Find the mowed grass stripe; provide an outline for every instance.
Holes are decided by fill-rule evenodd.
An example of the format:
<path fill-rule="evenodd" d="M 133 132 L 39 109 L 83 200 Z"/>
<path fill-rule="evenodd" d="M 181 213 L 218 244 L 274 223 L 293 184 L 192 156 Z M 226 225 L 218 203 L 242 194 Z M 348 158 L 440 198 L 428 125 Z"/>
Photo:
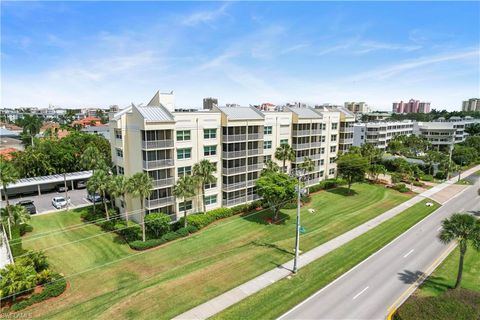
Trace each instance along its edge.
<path fill-rule="evenodd" d="M 276 225 L 267 225 L 264 220 L 270 213 L 263 212 L 248 218 L 234 217 L 221 221 L 191 237 L 145 253 L 89 272 L 69 279 L 70 287 L 64 295 L 48 304 L 39 304 L 29 308 L 36 317 L 52 319 L 89 318 L 108 318 L 114 316 L 111 312 L 115 310 L 114 318 L 170 318 L 212 298 L 292 258 L 292 251 L 294 243 L 295 209 L 282 211 L 283 223 Z M 321 192 L 313 196 L 312 202 L 302 209 L 302 222 L 308 233 L 302 236 L 302 250 L 308 250 L 363 223 L 412 197 L 380 186 L 365 184 L 357 184 L 352 187 L 358 193 L 352 196 L 344 196 L 342 188 L 327 192 Z M 46 252 L 56 269 L 66 275 L 86 270 L 134 253 L 127 245 L 112 241 L 115 235 L 105 235 Z M 54 214 L 35 217 L 32 221 L 34 233 L 75 224 L 80 222 L 79 211 L 62 214 Z M 100 232 L 97 226 L 88 226 L 80 229 L 26 243 L 30 248 L 42 248 L 80 239 Z M 306 211 L 311 207 L 318 212 L 312 215 Z"/>

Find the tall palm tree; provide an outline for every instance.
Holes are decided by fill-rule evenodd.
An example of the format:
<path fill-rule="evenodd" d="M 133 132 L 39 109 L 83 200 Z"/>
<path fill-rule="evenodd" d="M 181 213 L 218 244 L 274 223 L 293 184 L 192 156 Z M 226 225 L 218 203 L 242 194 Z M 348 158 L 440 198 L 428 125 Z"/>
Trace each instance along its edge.
<path fill-rule="evenodd" d="M 307 157 L 305 157 L 303 163 L 300 164 L 299 167 L 304 170 L 307 174 L 313 171 L 315 167 L 315 163 L 314 162 L 311 158 Z"/>
<path fill-rule="evenodd" d="M 13 205 L 15 206 L 11 206 L 11 223 L 15 226 L 16 226 L 28 223 L 30 219 L 30 215 L 26 209 L 25 207 L 18 205 Z"/>
<path fill-rule="evenodd" d="M 109 216 L 108 207 L 106 201 L 106 194 L 109 187 L 110 181 L 110 177 L 106 171 L 102 170 L 97 170 L 92 176 L 87 183 L 87 188 L 94 192 L 98 192 L 102 198 L 102 203 L 103 203 L 106 216 L 106 219 L 109 220 Z M 94 203 L 95 206 L 95 200 Z"/>
<path fill-rule="evenodd" d="M 177 197 L 181 198 L 183 203 L 184 202 L 195 195 L 196 183 L 195 179 L 191 176 L 187 175 L 183 175 L 185 176 L 180 177 L 175 185 L 173 190 L 173 194 Z M 187 209 L 185 204 L 184 206 L 184 226 L 186 229 L 187 225 Z"/>
<path fill-rule="evenodd" d="M 146 240 L 145 227 L 145 219 L 144 204 L 145 198 L 149 197 L 152 191 L 153 186 L 153 182 L 151 177 L 147 173 L 143 172 L 139 172 L 130 177 L 129 183 L 128 192 L 132 194 L 133 197 L 140 197 L 141 211 L 142 238 L 144 242 Z"/>
<path fill-rule="evenodd" d="M 280 168 L 279 168 L 278 164 L 271 160 L 268 160 L 265 164 L 265 165 L 262 171 L 262 174 L 269 172 L 278 172 Z"/>
<path fill-rule="evenodd" d="M 115 198 L 121 197 L 123 203 L 125 203 L 125 194 L 127 193 L 128 189 L 128 178 L 123 175 L 115 175 L 117 176 L 113 176 L 110 182 L 109 189 L 109 194 L 111 195 L 112 199 L 111 198 L 112 204 L 112 209 L 114 206 L 114 202 Z M 127 227 L 129 221 L 128 216 L 128 212 L 129 211 L 125 210 L 125 215 Z"/>
<path fill-rule="evenodd" d="M 476 250 L 480 251 L 480 221 L 476 219 L 471 215 L 467 214 L 455 213 L 449 218 L 442 221 L 442 230 L 438 236 L 441 241 L 446 244 L 456 240 L 460 250 L 460 256 L 457 277 L 455 285 L 455 288 L 459 288 L 461 283 L 465 253 L 470 242 Z"/>
<path fill-rule="evenodd" d="M 213 174 L 216 170 L 216 166 L 208 160 L 204 159 L 198 163 L 193 166 L 193 175 L 199 184 L 201 188 L 202 194 L 202 198 L 203 212 L 207 211 L 206 210 L 205 199 L 205 188 L 206 184 L 217 183 L 217 178 Z"/>
<path fill-rule="evenodd" d="M 11 162 L 8 162 L 0 158 L 0 182 L 2 186 L 4 195 L 5 196 L 7 212 L 9 217 L 11 219 L 11 213 L 9 201 L 7 191 L 7 186 L 14 183 L 18 180 L 19 176 L 18 172 Z M 9 218 L 7 221 L 8 227 L 9 237 L 11 240 L 11 229 L 10 220 Z"/>
<path fill-rule="evenodd" d="M 290 145 L 286 144 L 283 144 L 278 147 L 277 148 L 274 155 L 276 159 L 283 161 L 282 172 L 286 172 L 286 161 L 294 161 L 295 159 L 295 152 Z"/>
<path fill-rule="evenodd" d="M 104 165 L 104 161 L 103 157 L 97 147 L 92 143 L 90 143 L 84 151 L 80 157 L 80 166 L 84 169 L 88 170 L 92 170 L 92 175 L 95 174 L 95 170 L 98 169 Z M 93 209 L 95 215 L 96 206 L 94 201 Z"/>
<path fill-rule="evenodd" d="M 38 117 L 39 116 L 26 114 L 21 121 L 21 124 L 23 128 L 23 133 L 22 133 L 24 137 L 30 137 L 31 145 L 33 148 L 34 144 L 34 137 L 39 133 L 42 126 L 42 120 Z"/>

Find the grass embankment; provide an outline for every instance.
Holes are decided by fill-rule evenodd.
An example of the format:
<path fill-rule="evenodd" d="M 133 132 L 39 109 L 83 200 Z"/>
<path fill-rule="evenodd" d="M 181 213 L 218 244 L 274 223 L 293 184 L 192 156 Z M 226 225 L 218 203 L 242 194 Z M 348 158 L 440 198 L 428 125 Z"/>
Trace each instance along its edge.
<path fill-rule="evenodd" d="M 24 247 L 40 249 L 56 246 L 73 241 L 77 242 L 45 251 L 55 269 L 65 274 L 70 285 L 65 294 L 48 304 L 38 304 L 28 309 L 37 317 L 50 319 L 57 318 L 69 319 L 94 318 L 171 318 L 291 259 L 294 245 L 295 210 L 281 210 L 282 223 L 275 225 L 267 225 L 264 220 L 272 213 L 262 212 L 249 217 L 232 217 L 215 223 L 198 233 L 156 249 L 139 253 L 131 250 L 112 233 L 81 241 L 85 237 L 101 234 L 100 228 L 90 225 L 30 241 L 24 238 Z M 363 223 L 409 199 L 411 195 L 402 194 L 384 187 L 370 184 L 357 184 L 353 186 L 354 196 L 345 196 L 347 189 L 339 188 L 314 194 L 311 203 L 302 208 L 302 224 L 308 233 L 302 235 L 301 250 L 306 251 L 339 235 Z M 80 210 L 67 213 L 58 213 L 34 217 L 30 223 L 35 227 L 30 239 L 37 234 L 81 223 Z M 309 214 L 307 208 L 316 208 L 316 214 Z"/>
<path fill-rule="evenodd" d="M 425 281 L 415 293 L 400 307 L 395 316 L 396 319 L 409 320 L 426 319 L 450 320 L 454 314 L 454 319 L 480 319 L 480 253 L 469 247 L 465 257 L 462 281 L 460 290 L 451 290 L 455 283 L 458 269 L 459 251 L 458 246 L 445 260 Z"/>
<path fill-rule="evenodd" d="M 425 206 L 426 202 L 434 202 L 430 200 L 424 200 L 357 238 L 301 269 L 296 276 L 290 279 L 284 279 L 255 294 L 214 317 L 216 319 L 274 319 L 286 312 L 353 267 L 381 248 L 439 207 L 437 203 L 430 207 Z"/>

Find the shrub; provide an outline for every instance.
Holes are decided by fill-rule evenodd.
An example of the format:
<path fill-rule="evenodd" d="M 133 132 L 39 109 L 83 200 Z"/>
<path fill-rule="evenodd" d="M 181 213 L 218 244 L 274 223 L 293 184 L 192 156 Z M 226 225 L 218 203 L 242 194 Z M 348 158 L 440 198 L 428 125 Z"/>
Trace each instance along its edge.
<path fill-rule="evenodd" d="M 115 221 L 111 220 L 107 221 L 103 221 L 97 224 L 102 228 L 102 230 L 109 232 L 110 231 L 114 231 L 115 229 Z"/>
<path fill-rule="evenodd" d="M 125 224 L 125 226 L 121 228 L 116 228 L 120 225 L 118 223 L 115 225 L 116 229 L 116 233 L 118 234 L 125 239 L 125 241 L 129 242 L 137 240 L 139 240 L 143 237 L 141 235 L 142 231 L 141 226 L 132 222 L 129 222 L 129 224 L 128 229 Z"/>
<path fill-rule="evenodd" d="M 85 210 L 87 211 L 82 212 L 80 216 L 81 216 L 82 220 L 89 222 L 95 221 L 98 220 L 103 219 L 105 218 L 103 212 L 102 214 L 101 210 L 96 210 L 95 214 L 94 212 L 93 214 L 93 208 L 90 207 Z"/>
<path fill-rule="evenodd" d="M 248 206 L 243 204 L 244 205 L 239 205 L 231 208 L 231 209 L 233 213 L 234 214 L 235 214 L 247 211 L 248 210 Z"/>
<path fill-rule="evenodd" d="M 32 232 L 33 230 L 33 226 L 32 226 L 28 224 L 22 224 L 19 226 L 20 230 L 20 235 L 22 236 L 29 232 Z"/>
<path fill-rule="evenodd" d="M 312 193 L 317 192 L 323 189 L 323 184 L 319 184 L 321 183 L 317 184 L 313 186 L 309 187 L 309 191 Z"/>
<path fill-rule="evenodd" d="M 11 229 L 12 235 L 11 239 L 12 238 L 9 242 L 10 247 L 13 258 L 21 255 L 24 253 L 21 236 L 20 233 L 20 227 L 18 226 L 12 226 Z"/>
<path fill-rule="evenodd" d="M 185 237 L 189 235 L 189 232 L 187 228 L 181 228 L 179 229 L 175 232 L 181 236 L 181 237 Z"/>
<path fill-rule="evenodd" d="M 213 215 L 205 214 L 194 214 L 196 215 L 191 215 L 187 216 L 187 224 L 195 226 L 197 229 L 201 229 L 216 220 L 214 216 Z"/>
<path fill-rule="evenodd" d="M 51 277 L 51 282 L 48 282 L 44 287 L 42 293 L 36 293 L 26 300 L 16 303 L 12 307 L 12 311 L 18 311 L 36 303 L 40 302 L 52 297 L 57 297 L 65 291 L 67 284 L 65 279 L 61 275 L 54 273 Z"/>
<path fill-rule="evenodd" d="M 218 208 L 216 209 L 215 209 L 206 213 L 206 214 L 214 216 L 216 220 L 229 217 L 233 215 L 234 214 L 232 209 L 228 208 Z"/>
<path fill-rule="evenodd" d="M 305 204 L 305 203 L 309 203 L 311 200 L 311 196 L 309 195 L 302 195 L 301 198 L 301 202 Z"/>
<path fill-rule="evenodd" d="M 425 184 L 419 181 L 413 181 L 413 185 L 419 187 L 423 187 L 424 185 Z"/>
<path fill-rule="evenodd" d="M 48 268 L 49 264 L 47 260 L 47 257 L 43 251 L 39 251 L 29 250 L 16 260 L 17 263 L 26 266 L 32 266 L 35 270 L 36 272 L 40 272 Z"/>
<path fill-rule="evenodd" d="M 435 178 L 440 179 L 442 180 L 447 178 L 447 173 L 444 171 L 439 171 L 435 174 Z"/>
<path fill-rule="evenodd" d="M 290 202 L 288 203 L 282 208 L 287 209 L 295 209 L 297 207 L 297 203 L 295 202 Z"/>
<path fill-rule="evenodd" d="M 175 240 L 181 237 L 177 232 L 169 232 L 164 235 L 163 235 L 161 239 L 162 239 L 166 242 Z"/>
<path fill-rule="evenodd" d="M 130 247 L 134 250 L 138 250 L 139 251 L 144 250 L 161 245 L 162 244 L 166 242 L 168 242 L 162 238 L 158 239 L 151 239 L 147 240 L 144 242 L 140 240 L 136 240 L 128 243 Z"/>
<path fill-rule="evenodd" d="M 393 189 L 403 193 L 410 191 L 406 186 L 404 183 L 398 183 L 396 184 L 392 187 Z"/>
<path fill-rule="evenodd" d="M 170 231 L 171 218 L 167 215 L 163 213 L 152 213 L 147 215 L 144 219 L 145 219 L 145 227 L 148 234 L 154 238 L 160 238 L 160 236 Z"/>
<path fill-rule="evenodd" d="M 196 227 L 192 225 L 188 225 L 187 228 L 188 232 L 191 234 L 192 234 L 198 231 L 198 227 L 197 229 Z"/>
<path fill-rule="evenodd" d="M 433 176 L 431 175 L 422 175 L 420 179 L 424 181 L 431 182 L 435 181 L 434 180 Z"/>
<path fill-rule="evenodd" d="M 391 175 L 391 179 L 392 183 L 396 184 L 400 182 L 402 179 L 402 175 L 398 173 L 392 173 Z"/>
<path fill-rule="evenodd" d="M 50 282 L 54 273 L 49 269 L 45 269 L 38 273 L 37 272 L 36 279 L 37 285 L 41 285 Z"/>

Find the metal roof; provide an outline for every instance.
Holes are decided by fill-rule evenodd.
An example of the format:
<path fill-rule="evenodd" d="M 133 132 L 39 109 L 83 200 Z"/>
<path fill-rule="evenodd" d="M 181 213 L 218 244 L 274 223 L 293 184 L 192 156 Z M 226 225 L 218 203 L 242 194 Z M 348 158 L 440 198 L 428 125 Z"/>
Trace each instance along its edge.
<path fill-rule="evenodd" d="M 0 127 L 0 137 L 18 137 L 19 135 L 19 133 L 18 132 L 14 132 L 9 130 L 5 128 Z"/>
<path fill-rule="evenodd" d="M 29 178 L 19 179 L 16 183 L 8 185 L 8 189 L 21 187 L 32 186 L 36 186 L 42 184 L 54 183 L 59 182 L 64 182 L 64 178 L 63 174 L 58 174 L 56 175 L 45 176 L 35 177 Z M 92 175 L 92 171 L 79 171 L 81 172 L 66 173 L 66 181 L 77 180 L 89 179 Z"/>
<path fill-rule="evenodd" d="M 174 117 L 173 116 L 166 108 L 161 105 L 159 106 L 137 106 L 135 107 L 140 113 L 147 122 L 169 121 L 174 121 Z"/>
<path fill-rule="evenodd" d="M 302 108 L 300 107 L 286 107 L 286 110 L 295 113 L 301 119 L 310 119 L 312 118 L 323 119 L 323 116 L 319 113 L 317 112 L 313 109 L 309 107 Z"/>
<path fill-rule="evenodd" d="M 262 120 L 264 119 L 264 115 L 254 107 L 218 107 L 218 109 L 226 115 L 229 120 Z"/>

